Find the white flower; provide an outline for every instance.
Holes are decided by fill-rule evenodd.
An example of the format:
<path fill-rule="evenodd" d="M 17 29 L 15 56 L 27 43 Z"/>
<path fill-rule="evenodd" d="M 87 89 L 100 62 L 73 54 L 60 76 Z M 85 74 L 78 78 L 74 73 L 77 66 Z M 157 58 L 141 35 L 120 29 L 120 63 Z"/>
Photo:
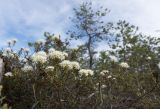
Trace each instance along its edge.
<path fill-rule="evenodd" d="M 110 74 L 107 78 L 110 79 L 108 78 L 112 78 L 112 76 Z"/>
<path fill-rule="evenodd" d="M 160 63 L 159 61 L 158 65 L 157 65 L 160 70 Z"/>
<path fill-rule="evenodd" d="M 60 65 L 61 67 L 65 69 L 66 68 L 69 70 L 76 69 L 80 69 L 80 67 L 79 63 L 74 61 L 75 62 L 72 62 L 68 60 L 65 60 L 61 62 Z"/>
<path fill-rule="evenodd" d="M 33 62 L 38 63 L 44 64 L 47 60 L 47 56 L 45 52 L 44 51 L 40 51 L 32 55 L 32 57 L 31 57 Z"/>
<path fill-rule="evenodd" d="M 113 80 L 116 80 L 116 78 L 113 78 Z"/>
<path fill-rule="evenodd" d="M 78 62 L 72 61 L 74 62 L 71 62 L 73 69 L 80 69 L 80 66 Z"/>
<path fill-rule="evenodd" d="M 11 49 L 12 48 L 5 48 L 2 55 L 9 58 L 14 58 L 14 54 Z"/>
<path fill-rule="evenodd" d="M 147 60 L 151 60 L 151 56 L 150 58 L 148 55 Z"/>
<path fill-rule="evenodd" d="M 47 66 L 45 69 L 47 72 L 52 71 L 54 71 L 54 66 Z"/>
<path fill-rule="evenodd" d="M 11 76 L 9 77 L 13 76 L 12 72 L 8 72 L 4 74 L 4 76 L 8 77 Z"/>
<path fill-rule="evenodd" d="M 29 65 L 25 65 L 21 70 L 25 72 L 33 71 L 33 67 Z"/>
<path fill-rule="evenodd" d="M 68 54 L 66 52 L 62 52 L 66 59 L 68 56 Z"/>
<path fill-rule="evenodd" d="M 64 52 L 53 50 L 55 51 L 51 50 L 50 51 L 48 54 L 48 57 L 51 59 L 57 59 L 61 60 L 61 61 L 65 59 L 68 54 Z"/>
<path fill-rule="evenodd" d="M 14 58 L 14 54 L 12 53 L 6 53 L 4 51 L 2 55 L 9 58 Z"/>
<path fill-rule="evenodd" d="M 84 75 L 86 76 L 91 75 L 91 76 L 95 74 L 94 73 L 92 70 L 88 69 L 81 69 L 79 72 L 79 73 L 81 76 Z"/>
<path fill-rule="evenodd" d="M 157 55 L 158 51 L 157 50 L 154 51 Z"/>
<path fill-rule="evenodd" d="M 107 55 L 108 57 L 109 54 L 108 50 L 107 52 L 106 50 L 105 55 Z"/>
<path fill-rule="evenodd" d="M 120 65 L 122 68 L 129 68 L 129 67 L 128 63 L 124 62 L 121 62 Z"/>
<path fill-rule="evenodd" d="M 101 88 L 106 88 L 107 86 L 106 85 L 102 85 Z"/>
<path fill-rule="evenodd" d="M 109 56 L 111 60 L 111 61 L 116 62 L 118 62 L 118 58 L 114 56 Z"/>
<path fill-rule="evenodd" d="M 63 61 L 59 64 L 62 68 L 66 68 L 70 70 L 72 69 L 72 66 L 70 61 L 69 60 L 65 60 Z"/>
<path fill-rule="evenodd" d="M 132 46 L 132 44 L 127 44 L 126 46 L 129 48 L 133 47 Z"/>
<path fill-rule="evenodd" d="M 104 70 L 100 72 L 100 75 L 103 76 L 107 73 L 109 73 L 109 71 L 108 70 Z"/>
<path fill-rule="evenodd" d="M 100 75 L 103 76 L 106 74 L 104 72 L 100 72 Z"/>

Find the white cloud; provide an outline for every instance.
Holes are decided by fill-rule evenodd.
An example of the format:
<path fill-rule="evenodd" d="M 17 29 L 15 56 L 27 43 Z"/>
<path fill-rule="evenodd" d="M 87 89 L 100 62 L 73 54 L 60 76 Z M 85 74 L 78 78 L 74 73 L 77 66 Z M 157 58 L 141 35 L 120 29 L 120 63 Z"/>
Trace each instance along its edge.
<path fill-rule="evenodd" d="M 87 0 L 57 0 L 59 1 L 53 0 L 1 0 L 0 3 L 0 40 L 5 40 L 10 37 L 14 37 L 11 35 L 23 35 L 23 37 L 41 37 L 45 31 L 61 34 L 62 36 L 66 36 L 65 34 L 65 30 L 67 26 L 69 20 L 68 18 L 73 15 L 72 14 L 72 8 L 76 7 L 79 3 L 83 3 L 81 2 Z M 158 12 L 159 12 L 160 8 L 159 6 L 160 2 L 159 0 L 91 0 L 93 1 L 95 6 L 99 6 L 102 5 L 105 7 L 109 8 L 111 11 L 107 17 L 106 18 L 107 21 L 117 21 L 120 19 L 124 19 L 140 27 L 140 31 L 141 31 L 147 34 L 155 35 L 160 34 L 155 32 L 155 31 L 160 29 L 160 21 L 159 23 L 160 16 Z M 4 45 L 0 42 L 0 46 Z M 26 41 L 26 38 L 22 39 Z"/>
<path fill-rule="evenodd" d="M 159 6 L 160 2 L 159 0 L 103 0 L 103 2 L 110 10 L 111 8 L 110 18 L 116 21 L 119 19 L 124 19 L 135 25 L 139 26 L 141 31 L 146 34 L 148 35 L 152 35 L 159 36 L 157 35 L 160 34 L 155 31 L 160 29 L 160 21 L 159 23 L 160 16 L 159 12 L 160 8 Z"/>
<path fill-rule="evenodd" d="M 1 1 L 0 6 L 0 25 L 1 23 L 0 29 L 5 31 L 8 32 L 8 28 L 14 28 L 15 32 L 19 34 L 26 34 L 29 36 L 37 36 L 37 37 L 43 34 L 44 31 L 58 32 L 62 32 L 64 26 L 64 22 L 68 19 L 70 11 L 68 10 L 72 10 L 70 5 L 62 0 L 56 1 L 58 2 L 51 0 L 44 0 L 46 1 L 40 0 L 4 0 L 6 1 Z"/>

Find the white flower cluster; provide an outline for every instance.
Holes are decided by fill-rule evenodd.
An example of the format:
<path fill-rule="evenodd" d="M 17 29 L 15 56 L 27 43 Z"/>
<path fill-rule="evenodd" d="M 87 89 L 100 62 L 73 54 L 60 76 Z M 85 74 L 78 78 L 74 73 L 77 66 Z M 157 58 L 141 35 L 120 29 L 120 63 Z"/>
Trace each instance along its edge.
<path fill-rule="evenodd" d="M 116 80 L 116 78 L 111 75 L 110 75 L 106 78 Z"/>
<path fill-rule="evenodd" d="M 74 62 L 71 62 L 73 69 L 80 69 L 80 66 L 78 62 L 72 61 Z"/>
<path fill-rule="evenodd" d="M 50 49 L 49 50 L 48 57 L 51 59 L 57 59 L 62 61 L 63 60 L 67 57 L 68 57 L 68 54 L 67 53 L 55 50 L 52 48 Z"/>
<path fill-rule="evenodd" d="M 103 84 L 101 87 L 102 88 L 106 88 L 107 86 Z"/>
<path fill-rule="evenodd" d="M 9 58 L 14 58 L 14 54 L 11 49 L 12 48 L 5 48 L 2 55 Z"/>
<path fill-rule="evenodd" d="M 118 58 L 114 56 L 110 56 L 108 57 L 112 60 L 110 61 L 117 62 L 118 62 Z"/>
<path fill-rule="evenodd" d="M 47 60 L 48 59 L 57 59 L 63 61 L 67 56 L 68 58 L 68 54 L 64 52 L 58 51 L 52 48 L 51 49 L 50 48 L 48 53 L 47 55 L 44 51 L 40 51 L 38 52 L 33 54 L 32 57 L 31 56 L 33 62 L 38 63 L 44 64 Z"/>
<path fill-rule="evenodd" d="M 94 72 L 92 70 L 88 69 L 81 69 L 79 72 L 80 75 L 83 76 L 81 75 L 88 76 L 88 75 L 93 76 L 94 74 Z"/>
<path fill-rule="evenodd" d="M 3 75 L 7 77 L 12 77 L 13 76 L 12 72 L 8 72 Z"/>
<path fill-rule="evenodd" d="M 107 76 L 108 79 L 110 79 L 110 78 L 114 80 L 117 78 L 115 78 L 111 75 L 109 75 L 109 71 L 107 70 L 102 70 L 100 73 L 101 76 Z"/>
<path fill-rule="evenodd" d="M 147 60 L 151 60 L 152 58 L 149 56 L 148 55 Z"/>
<path fill-rule="evenodd" d="M 40 51 L 38 52 L 33 54 L 32 57 L 31 57 L 33 62 L 38 63 L 44 64 L 47 60 L 47 55 L 44 51 Z"/>
<path fill-rule="evenodd" d="M 112 76 L 110 74 L 107 78 L 110 79 L 108 78 L 112 78 Z"/>
<path fill-rule="evenodd" d="M 68 56 L 68 54 L 66 52 L 62 52 L 62 53 L 65 57 L 66 59 Z"/>
<path fill-rule="evenodd" d="M 109 54 L 109 52 L 107 51 L 105 51 L 105 55 L 108 56 Z"/>
<path fill-rule="evenodd" d="M 47 66 L 45 69 L 46 72 L 53 71 L 54 71 L 54 66 Z"/>
<path fill-rule="evenodd" d="M 134 46 L 131 44 L 127 44 L 126 47 L 131 48 Z"/>
<path fill-rule="evenodd" d="M 69 70 L 78 69 L 80 69 L 80 67 L 79 63 L 74 61 L 72 62 L 68 60 L 65 60 L 61 62 L 60 65 L 61 67 L 65 69 L 65 68 Z"/>
<path fill-rule="evenodd" d="M 104 70 L 100 72 L 100 75 L 103 76 L 107 74 L 108 73 L 110 72 L 108 70 Z"/>
<path fill-rule="evenodd" d="M 128 68 L 131 67 L 127 64 L 129 63 L 123 62 L 121 62 L 120 65 L 122 68 Z"/>
<path fill-rule="evenodd" d="M 29 65 L 25 65 L 21 70 L 25 72 L 33 71 L 33 67 Z"/>

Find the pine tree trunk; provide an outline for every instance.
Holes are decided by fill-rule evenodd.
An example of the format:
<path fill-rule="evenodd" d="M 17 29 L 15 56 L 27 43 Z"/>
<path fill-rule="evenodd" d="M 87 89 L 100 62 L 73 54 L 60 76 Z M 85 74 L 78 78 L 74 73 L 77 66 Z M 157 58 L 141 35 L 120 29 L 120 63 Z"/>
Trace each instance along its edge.
<path fill-rule="evenodd" d="M 89 68 L 92 69 L 93 62 L 93 58 L 92 55 L 93 57 L 91 50 L 91 36 L 88 41 L 88 47 L 89 59 Z"/>

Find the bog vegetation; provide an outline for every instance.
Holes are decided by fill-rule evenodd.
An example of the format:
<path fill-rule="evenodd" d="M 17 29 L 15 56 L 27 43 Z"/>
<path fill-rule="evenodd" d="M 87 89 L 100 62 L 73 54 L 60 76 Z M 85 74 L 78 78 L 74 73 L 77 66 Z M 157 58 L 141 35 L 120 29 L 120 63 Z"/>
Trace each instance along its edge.
<path fill-rule="evenodd" d="M 0 109 L 71 109 L 160 109 L 160 83 L 159 85 L 160 61 L 159 56 L 160 50 L 159 43 L 160 45 L 160 39 L 154 37 L 146 36 L 139 32 L 137 27 L 125 21 L 118 21 L 118 23 L 106 22 L 103 21 L 109 11 L 101 7 L 96 10 L 93 8 L 91 3 L 84 3 L 74 10 L 76 16 L 72 18 L 73 24 L 73 28 L 70 28 L 66 35 L 71 36 L 63 41 L 60 36 L 46 32 L 44 34 L 44 39 L 28 43 L 28 48 L 22 48 L 16 51 L 14 47 L 18 40 L 15 39 L 8 41 L 8 47 L 1 50 L 0 56 L 4 62 L 4 71 L 3 78 L 1 82 L 0 92 L 1 100 L 0 98 L 1 107 Z M 97 52 L 96 46 L 103 40 L 105 42 L 104 46 L 109 46 L 110 49 L 103 51 Z M 71 40 L 85 39 L 85 43 L 74 48 L 71 47 Z"/>

